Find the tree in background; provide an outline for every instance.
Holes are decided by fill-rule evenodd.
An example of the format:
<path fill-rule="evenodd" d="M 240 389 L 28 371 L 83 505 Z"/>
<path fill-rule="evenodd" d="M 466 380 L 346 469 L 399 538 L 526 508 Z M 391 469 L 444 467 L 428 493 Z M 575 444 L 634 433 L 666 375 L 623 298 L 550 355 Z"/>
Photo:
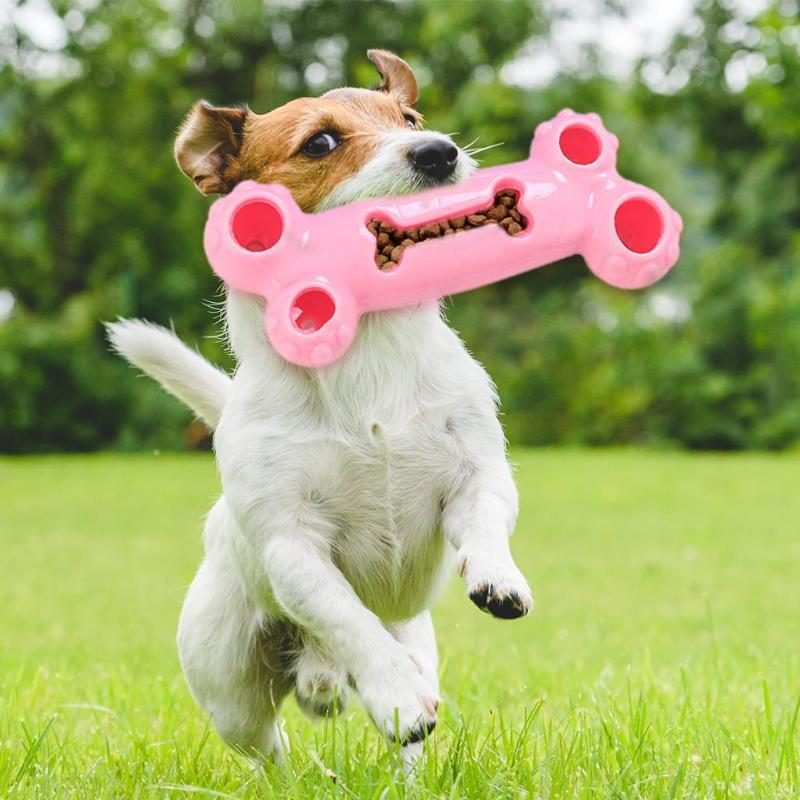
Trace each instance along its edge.
<path fill-rule="evenodd" d="M 248 102 L 256 112 L 341 84 L 372 85 L 376 78 L 363 53 L 374 45 L 396 50 L 414 65 L 422 82 L 421 107 L 432 127 L 459 132 L 458 141 L 505 145 L 485 153 L 487 164 L 524 157 L 535 125 L 564 106 L 599 111 L 621 140 L 621 172 L 659 188 L 687 218 L 682 260 L 668 280 L 641 294 L 620 293 L 591 279 L 578 259 L 451 300 L 449 318 L 498 382 L 511 441 L 522 443 L 675 443 L 698 448 L 784 447 L 800 437 L 798 369 L 800 294 L 795 264 L 798 247 L 800 54 L 796 3 L 780 0 L 750 21 L 717 2 L 704 2 L 667 53 L 642 63 L 633 79 L 621 85 L 597 69 L 590 51 L 582 67 L 534 90 L 503 82 L 500 69 L 548 29 L 548 7 L 520 0 L 476 4 L 425 0 L 267 4 L 255 1 L 107 2 L 95 5 L 55 2 L 51 41 L 42 43 L 18 15 L 0 28 L 0 318 L 0 381 L 0 451 L 184 445 L 189 416 L 180 406 L 108 353 L 99 320 L 134 314 L 174 326 L 214 361 L 225 362 L 213 311 L 222 296 L 202 253 L 201 232 L 208 204 L 178 172 L 170 156 L 175 127 L 199 96 L 217 103 Z M 10 315 L 3 312 L 10 291 L 16 303 Z"/>
<path fill-rule="evenodd" d="M 731 3 L 707 0 L 700 5 L 685 34 L 678 37 L 665 57 L 642 67 L 642 76 L 653 72 L 680 87 L 671 98 L 641 91 L 637 99 L 643 108 L 693 133 L 693 168 L 706 174 L 704 192 L 713 191 L 713 202 L 703 228 L 704 237 L 690 266 L 693 274 L 689 285 L 693 314 L 681 337 L 691 345 L 691 359 L 665 396 L 673 416 L 667 433 L 693 446 L 733 448 L 781 448 L 796 442 L 800 434 L 800 145 L 800 20 L 797 1 L 773 2 L 751 19 L 735 14 Z"/>

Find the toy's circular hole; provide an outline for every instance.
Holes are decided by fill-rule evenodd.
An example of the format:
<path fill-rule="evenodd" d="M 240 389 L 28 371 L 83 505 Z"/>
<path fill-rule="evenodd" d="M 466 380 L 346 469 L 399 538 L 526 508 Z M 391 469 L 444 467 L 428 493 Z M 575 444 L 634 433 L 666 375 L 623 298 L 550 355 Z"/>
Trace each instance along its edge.
<path fill-rule="evenodd" d="M 614 223 L 617 235 L 624 246 L 632 252 L 642 254 L 648 253 L 655 249 L 661 238 L 663 231 L 663 222 L 660 212 L 652 202 L 644 198 L 631 198 L 623 202 L 618 208 L 615 214 Z"/>
<path fill-rule="evenodd" d="M 232 220 L 232 231 L 235 241 L 244 249 L 254 252 L 260 252 L 272 248 L 279 240 L 283 231 L 283 218 L 278 208 L 269 202 L 259 200 L 245 203 L 234 212 Z"/>
<path fill-rule="evenodd" d="M 309 333 L 317 331 L 323 327 L 334 315 L 336 308 L 333 298 L 325 291 L 319 288 L 312 288 L 299 293 L 292 306 L 292 319 L 296 328 L 302 332 Z"/>
<path fill-rule="evenodd" d="M 601 151 L 601 144 L 599 138 L 590 128 L 580 125 L 570 125 L 563 129 L 559 139 L 559 146 L 564 156 L 573 163 L 580 165 L 588 165 L 594 163 L 599 158 Z"/>

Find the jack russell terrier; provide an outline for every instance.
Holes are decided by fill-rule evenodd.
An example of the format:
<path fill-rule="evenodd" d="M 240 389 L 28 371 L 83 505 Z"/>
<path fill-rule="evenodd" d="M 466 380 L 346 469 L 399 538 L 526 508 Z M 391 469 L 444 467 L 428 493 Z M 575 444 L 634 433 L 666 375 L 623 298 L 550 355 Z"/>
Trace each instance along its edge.
<path fill-rule="evenodd" d="M 113 348 L 191 407 L 214 431 L 214 444 L 224 493 L 209 512 L 204 531 L 205 557 L 187 593 L 177 636 L 182 666 L 192 692 L 226 742 L 253 755 L 280 758 L 288 744 L 277 719 L 282 701 L 293 690 L 303 711 L 323 717 L 343 707 L 351 690 L 356 691 L 378 728 L 412 760 L 435 725 L 438 703 L 437 650 L 430 608 L 454 561 L 471 600 L 481 609 L 505 620 L 525 615 L 532 607 L 532 594 L 508 547 L 519 506 L 491 379 L 444 320 L 438 302 L 365 316 L 350 351 L 339 362 L 321 369 L 300 368 L 282 360 L 270 347 L 263 326 L 263 300 L 245 293 L 227 291 L 227 335 L 238 366 L 232 376 L 223 373 L 165 329 L 134 319 L 108 325 Z M 423 129 L 416 78 L 407 63 L 392 53 L 372 49 L 368 54 L 383 79 L 378 89 L 338 88 L 318 98 L 299 98 L 265 114 L 197 103 L 179 131 L 174 150 L 180 168 L 204 194 L 227 193 L 242 179 L 284 184 L 304 211 L 319 211 L 367 197 L 403 194 L 460 181 L 475 169 L 474 159 L 444 134 Z"/>

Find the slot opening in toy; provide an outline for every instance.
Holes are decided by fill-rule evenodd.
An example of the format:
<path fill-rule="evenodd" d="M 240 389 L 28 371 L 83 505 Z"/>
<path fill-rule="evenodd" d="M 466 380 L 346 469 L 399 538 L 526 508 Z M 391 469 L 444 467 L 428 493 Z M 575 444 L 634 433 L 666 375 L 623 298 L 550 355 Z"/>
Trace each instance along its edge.
<path fill-rule="evenodd" d="M 614 217 L 614 224 L 617 235 L 624 246 L 633 253 L 644 254 L 652 252 L 661 240 L 664 228 L 664 224 L 660 211 L 652 201 L 643 197 L 632 197 L 623 201 L 616 210 Z"/>
<path fill-rule="evenodd" d="M 304 333 L 312 333 L 318 331 L 334 316 L 336 309 L 336 304 L 328 292 L 318 287 L 314 287 L 302 291 L 292 303 L 291 314 L 292 321 L 296 329 Z"/>
<path fill-rule="evenodd" d="M 506 188 L 497 191 L 491 205 L 467 215 L 444 219 L 409 228 L 399 228 L 384 220 L 372 218 L 366 225 L 376 239 L 375 262 L 381 270 L 388 271 L 397 267 L 406 249 L 422 242 L 462 233 L 473 229 L 491 225 L 498 225 L 510 236 L 519 235 L 529 227 L 532 222 L 521 213 L 518 207 L 519 193 L 516 189 Z"/>
<path fill-rule="evenodd" d="M 576 165 L 587 166 L 596 162 L 600 156 L 602 149 L 600 139 L 592 129 L 584 125 L 573 124 L 565 127 L 559 138 L 559 146 L 565 158 Z"/>
<path fill-rule="evenodd" d="M 282 235 L 284 226 L 282 214 L 276 206 L 269 202 L 262 200 L 253 200 L 244 204 L 235 210 L 232 216 L 231 229 L 234 239 L 241 248 L 253 252 L 262 252 L 270 249 L 278 242 Z"/>

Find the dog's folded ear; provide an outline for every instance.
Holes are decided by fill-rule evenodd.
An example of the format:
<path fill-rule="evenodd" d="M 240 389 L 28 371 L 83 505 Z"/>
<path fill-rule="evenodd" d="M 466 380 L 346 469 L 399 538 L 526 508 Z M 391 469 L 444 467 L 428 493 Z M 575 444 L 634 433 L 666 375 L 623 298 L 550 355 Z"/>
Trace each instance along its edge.
<path fill-rule="evenodd" d="M 179 130 L 174 147 L 175 158 L 180 168 L 194 183 L 203 194 L 225 193 L 231 190 L 239 178 L 238 159 L 244 125 L 249 112 L 246 108 L 215 107 L 203 100 L 194 106 Z"/>
<path fill-rule="evenodd" d="M 393 95 L 402 103 L 410 107 L 414 107 L 419 97 L 417 79 L 408 63 L 393 53 L 379 49 L 372 49 L 367 51 L 367 56 L 377 69 L 383 82 L 376 89 Z"/>

